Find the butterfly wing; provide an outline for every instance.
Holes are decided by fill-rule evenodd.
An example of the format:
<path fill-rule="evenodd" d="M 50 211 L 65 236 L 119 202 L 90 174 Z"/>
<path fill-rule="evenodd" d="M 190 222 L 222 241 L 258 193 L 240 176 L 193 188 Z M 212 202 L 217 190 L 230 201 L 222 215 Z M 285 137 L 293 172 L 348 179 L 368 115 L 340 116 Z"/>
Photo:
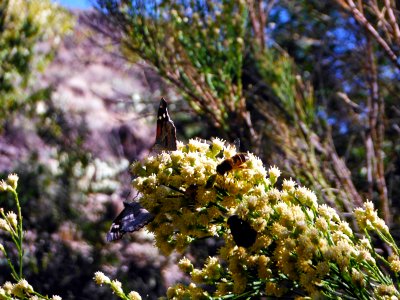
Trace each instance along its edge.
<path fill-rule="evenodd" d="M 157 121 L 156 141 L 153 149 L 161 151 L 162 150 L 171 150 L 169 151 L 177 150 L 176 135 L 176 128 L 174 124 L 169 115 L 167 107 L 167 103 L 163 97 L 160 102 L 160 105 L 158 110 Z"/>
<path fill-rule="evenodd" d="M 136 202 L 130 203 L 124 201 L 124 209 L 116 218 L 112 224 L 106 238 L 108 242 L 122 238 L 123 235 L 128 232 L 133 232 L 138 230 L 153 220 L 154 216 Z M 172 150 L 177 150 L 176 129 L 174 124 L 169 115 L 167 102 L 162 98 L 159 106 L 157 118 L 157 124 L 156 141 L 153 149 L 158 151 L 167 150 L 174 151 Z"/>
<path fill-rule="evenodd" d="M 120 239 L 125 233 L 137 231 L 150 222 L 154 219 L 154 216 L 140 205 L 139 203 L 135 202 L 132 203 L 124 202 L 124 208 L 122 212 L 117 216 L 113 222 L 109 231 L 106 238 L 107 242 L 109 242 Z"/>
<path fill-rule="evenodd" d="M 246 221 L 241 219 L 238 215 L 233 215 L 229 217 L 227 222 L 229 226 L 234 240 L 237 246 L 239 246 L 247 248 L 251 246 L 255 243 L 257 235 L 257 231 L 252 228 L 250 224 Z"/>

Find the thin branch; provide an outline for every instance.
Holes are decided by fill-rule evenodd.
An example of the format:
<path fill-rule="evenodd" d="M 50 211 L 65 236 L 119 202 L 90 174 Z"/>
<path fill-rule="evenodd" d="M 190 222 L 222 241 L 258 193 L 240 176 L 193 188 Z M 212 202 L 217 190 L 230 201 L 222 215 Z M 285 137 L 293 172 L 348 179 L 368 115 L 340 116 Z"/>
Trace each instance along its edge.
<path fill-rule="evenodd" d="M 362 12 L 356 7 L 355 3 L 351 0 L 335 0 L 345 9 L 351 11 L 354 17 L 375 39 L 382 47 L 388 56 L 391 61 L 396 65 L 396 67 L 400 69 L 400 62 L 397 55 L 393 52 L 389 44 L 382 38 L 378 32 L 371 23 L 367 20 Z"/>

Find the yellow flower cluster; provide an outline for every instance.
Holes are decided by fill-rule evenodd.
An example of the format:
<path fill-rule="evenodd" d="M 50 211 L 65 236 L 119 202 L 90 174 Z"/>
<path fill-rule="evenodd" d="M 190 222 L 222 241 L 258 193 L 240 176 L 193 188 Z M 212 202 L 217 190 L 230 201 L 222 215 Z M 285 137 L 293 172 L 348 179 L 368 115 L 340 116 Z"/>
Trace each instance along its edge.
<path fill-rule="evenodd" d="M 19 283 L 13 284 L 10 282 L 5 282 L 1 288 L 0 289 L 0 295 L 5 296 L 11 296 L 11 295 L 15 296 L 19 298 L 23 298 L 28 295 L 34 292 L 34 291 L 31 285 L 24 279 L 23 279 L 18 282 Z"/>
<path fill-rule="evenodd" d="M 18 225 L 18 221 L 17 216 L 14 212 L 10 211 L 5 214 L 3 208 L 0 208 L 0 230 L 3 230 L 15 236 L 17 235 Z M 11 192 L 15 194 L 16 192 L 17 185 L 18 181 L 18 175 L 14 174 L 9 174 L 6 181 L 2 180 L 0 180 L 0 192 Z M 4 252 L 4 247 L 2 247 L 2 252 Z"/>
<path fill-rule="evenodd" d="M 211 236 L 218 236 L 227 231 L 218 224 L 227 216 L 229 211 L 233 212 L 237 207 L 239 203 L 238 199 L 248 194 L 250 190 L 263 190 L 266 183 L 265 179 L 266 173 L 260 160 L 249 153 L 247 160 L 240 169 L 235 169 L 223 176 L 216 175 L 216 166 L 225 159 L 236 155 L 235 148 L 218 139 L 214 139 L 210 144 L 199 140 L 190 140 L 187 145 L 178 143 L 178 150 L 168 153 L 164 152 L 156 156 L 149 157 L 143 162 L 136 162 L 132 167 L 132 172 L 137 176 L 133 183 L 134 187 L 143 195 L 140 202 L 143 206 L 155 215 L 154 221 L 147 227 L 155 232 L 156 244 L 165 254 L 169 254 L 172 250 L 184 251 L 193 239 Z M 220 194 L 223 190 L 224 196 Z"/>
<path fill-rule="evenodd" d="M 0 299 L 29 299 L 34 300 L 45 299 L 44 297 L 39 297 L 37 294 L 36 296 L 33 288 L 25 279 L 21 279 L 16 283 L 14 284 L 8 281 L 3 284 L 0 288 Z M 46 297 L 46 299 L 54 300 L 61 300 L 61 297 L 57 295 L 54 295 L 50 298 Z"/>
<path fill-rule="evenodd" d="M 131 291 L 126 296 L 122 288 L 122 283 L 117 280 L 112 280 L 103 273 L 104 272 L 96 271 L 93 279 L 94 279 L 95 283 L 101 286 L 102 285 L 109 285 L 113 291 L 119 298 L 129 300 L 140 300 L 142 299 L 140 295 L 135 291 Z"/>
<path fill-rule="evenodd" d="M 9 174 L 6 181 L 2 180 L 0 180 L 0 192 L 7 191 L 15 191 L 17 187 L 18 180 L 19 178 L 17 174 Z"/>
<path fill-rule="evenodd" d="M 370 240 L 356 238 L 348 223 L 342 220 L 334 210 L 326 205 L 319 205 L 315 193 L 307 188 L 299 186 L 292 180 L 283 180 L 281 190 L 277 186 L 280 170 L 273 166 L 267 171 L 260 160 L 250 153 L 245 153 L 246 161 L 235 159 L 236 150 L 217 138 L 209 143 L 191 139 L 187 145 L 178 144 L 178 151 L 164 152 L 132 165 L 132 171 L 137 176 L 132 185 L 143 195 L 139 202 L 156 217 L 147 228 L 154 232 L 157 246 L 168 255 L 173 249 L 182 253 L 193 240 L 208 236 L 220 236 L 226 243 L 220 248 L 218 257 L 209 257 L 202 268 L 195 268 L 188 258 L 182 259 L 179 265 L 182 270 L 191 276 L 193 282 L 188 286 L 180 284 L 170 288 L 166 297 L 180 299 L 185 298 L 220 297 L 233 294 L 254 297 L 265 296 L 278 297 L 298 291 L 314 298 L 344 294 L 353 297 L 383 294 L 398 295 L 398 291 L 390 283 L 390 278 L 382 273 L 377 266 Z M 357 209 L 355 214 L 360 227 L 377 228 L 387 233 L 387 227 L 377 216 L 372 203 L 366 202 L 364 209 Z M 222 175 L 216 172 L 217 166 L 227 159 L 231 169 Z M 393 255 L 389 260 L 392 271 L 398 272 L 400 265 L 399 256 Z M 209 285 L 215 287 L 213 293 L 203 287 Z M 256 234 L 256 240 L 241 240 Z M 381 278 L 385 278 L 384 285 L 379 285 Z M 234 215 L 229 226 L 228 221 Z"/>

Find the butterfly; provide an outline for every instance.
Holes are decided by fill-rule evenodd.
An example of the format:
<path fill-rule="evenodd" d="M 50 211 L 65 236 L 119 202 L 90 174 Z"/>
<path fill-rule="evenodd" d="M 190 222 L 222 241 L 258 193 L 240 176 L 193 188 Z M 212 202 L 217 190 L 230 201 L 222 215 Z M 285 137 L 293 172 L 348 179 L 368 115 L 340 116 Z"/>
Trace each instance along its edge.
<path fill-rule="evenodd" d="M 153 149 L 158 151 L 167 150 L 174 151 L 172 150 L 177 150 L 176 128 L 174 124 L 169 115 L 167 107 L 168 106 L 166 101 L 163 97 L 161 99 L 158 111 L 157 120 L 156 140 Z"/>
<path fill-rule="evenodd" d="M 125 233 L 137 231 L 153 220 L 154 216 L 140 205 L 138 202 L 131 202 L 133 203 L 124 202 L 124 207 L 123 211 L 119 214 L 113 222 L 109 231 L 106 237 L 107 242 L 109 242 L 120 239 Z"/>
<path fill-rule="evenodd" d="M 137 202 L 127 203 L 129 202 L 124 202 L 124 209 L 114 220 L 106 237 L 107 242 L 109 242 L 120 239 L 125 233 L 137 231 L 153 220 L 154 216 Z M 159 151 L 177 150 L 176 132 L 176 128 L 168 113 L 167 104 L 164 98 L 161 98 L 157 116 L 157 123 L 156 140 L 153 149 Z"/>
<path fill-rule="evenodd" d="M 251 246 L 255 243 L 257 235 L 257 231 L 252 228 L 250 224 L 246 221 L 242 219 L 237 215 L 233 215 L 228 218 L 227 224 L 229 225 L 229 226 L 234 240 L 237 246 L 239 246 L 247 248 Z"/>

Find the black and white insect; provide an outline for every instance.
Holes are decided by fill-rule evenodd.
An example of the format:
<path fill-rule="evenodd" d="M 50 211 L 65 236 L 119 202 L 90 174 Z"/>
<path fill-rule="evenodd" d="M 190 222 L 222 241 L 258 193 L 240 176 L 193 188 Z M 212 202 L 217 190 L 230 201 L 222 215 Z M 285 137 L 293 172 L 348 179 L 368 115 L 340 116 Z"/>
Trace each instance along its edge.
<path fill-rule="evenodd" d="M 133 203 L 124 202 L 124 208 L 121 213 L 117 216 L 113 222 L 109 231 L 106 238 L 107 242 L 110 242 L 116 240 L 121 239 L 124 234 L 128 232 L 133 232 L 139 230 L 154 219 L 154 216 L 140 205 L 138 202 L 131 202 Z"/>

